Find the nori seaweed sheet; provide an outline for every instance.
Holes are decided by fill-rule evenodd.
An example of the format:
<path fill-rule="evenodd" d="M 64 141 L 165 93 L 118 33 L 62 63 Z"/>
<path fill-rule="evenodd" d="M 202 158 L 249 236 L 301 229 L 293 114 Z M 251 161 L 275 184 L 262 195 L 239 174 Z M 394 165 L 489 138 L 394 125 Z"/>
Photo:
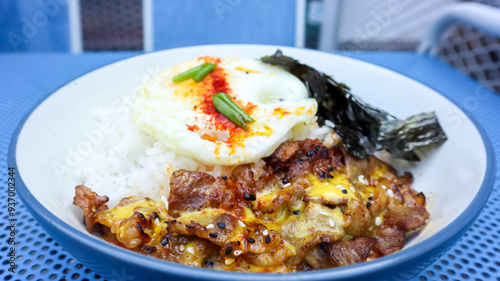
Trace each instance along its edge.
<path fill-rule="evenodd" d="M 374 149 L 387 149 L 394 157 L 413 161 L 419 161 L 419 157 L 414 151 L 432 144 L 441 143 L 447 139 L 434 115 L 425 114 L 410 117 L 404 121 L 399 120 L 382 110 L 369 105 L 353 95 L 345 84 L 337 82 L 331 77 L 293 59 L 285 55 L 278 49 L 274 55 L 261 58 L 263 62 L 278 66 L 292 74 L 302 81 L 308 89 L 309 96 L 316 99 L 318 103 L 318 123 L 323 126 L 328 119 L 335 124 L 334 129 L 350 152 L 357 157 L 366 159 Z"/>

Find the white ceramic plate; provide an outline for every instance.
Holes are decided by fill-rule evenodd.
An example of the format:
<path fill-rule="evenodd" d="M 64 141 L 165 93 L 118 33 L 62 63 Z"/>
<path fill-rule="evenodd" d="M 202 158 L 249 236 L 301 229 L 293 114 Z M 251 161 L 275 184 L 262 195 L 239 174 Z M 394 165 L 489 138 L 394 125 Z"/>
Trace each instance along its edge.
<path fill-rule="evenodd" d="M 212 56 L 257 58 L 273 54 L 278 47 L 274 46 L 239 45 L 216 45 L 175 49 L 143 55 L 109 65 L 85 75 L 61 88 L 40 104 L 26 121 L 19 135 L 16 150 L 16 159 L 19 172 L 28 190 L 44 208 L 70 226 L 89 236 L 82 222 L 80 209 L 72 205 L 75 185 L 80 184 L 71 177 L 71 170 L 78 162 L 78 158 L 92 152 L 92 142 L 88 135 L 100 126 L 92 116 L 92 112 L 98 107 L 114 105 L 124 106 L 122 97 L 137 90 L 147 78 L 165 68 L 196 57 L 208 55 Z M 279 47 L 284 53 L 320 70 L 351 87 L 352 92 L 368 103 L 385 110 L 400 118 L 422 112 L 435 111 L 448 138 L 445 143 L 425 157 L 423 161 L 410 170 L 415 178 L 413 188 L 426 194 L 431 218 L 429 224 L 404 247 L 409 248 L 433 236 L 459 217 L 475 198 L 483 183 L 487 166 L 487 153 L 481 135 L 471 120 L 455 105 L 435 91 L 402 75 L 371 64 L 345 57 L 309 50 Z"/>

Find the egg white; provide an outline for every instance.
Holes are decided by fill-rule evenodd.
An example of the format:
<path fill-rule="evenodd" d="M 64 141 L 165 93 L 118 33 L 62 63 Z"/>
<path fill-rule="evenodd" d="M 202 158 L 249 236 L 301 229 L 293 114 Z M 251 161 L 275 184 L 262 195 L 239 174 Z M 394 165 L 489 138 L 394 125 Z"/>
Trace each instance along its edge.
<path fill-rule="evenodd" d="M 135 99 L 132 106 L 132 114 L 135 125 L 141 130 L 151 135 L 179 154 L 196 159 L 206 164 L 217 165 L 234 165 L 254 162 L 271 154 L 279 144 L 292 137 L 292 128 L 298 124 L 307 126 L 314 124 L 317 105 L 316 99 L 308 98 L 307 90 L 301 81 L 286 71 L 257 60 L 238 58 L 221 58 L 217 64 L 219 69 L 225 73 L 225 77 L 231 96 L 241 104 L 252 104 L 251 115 L 256 122 L 248 123 L 248 131 L 217 129 L 213 118 L 200 110 L 199 91 L 204 91 L 203 82 L 197 83 L 190 79 L 177 83 L 172 83 L 172 77 L 186 70 L 204 63 L 204 58 L 190 60 L 164 70 L 146 82 L 142 90 Z"/>

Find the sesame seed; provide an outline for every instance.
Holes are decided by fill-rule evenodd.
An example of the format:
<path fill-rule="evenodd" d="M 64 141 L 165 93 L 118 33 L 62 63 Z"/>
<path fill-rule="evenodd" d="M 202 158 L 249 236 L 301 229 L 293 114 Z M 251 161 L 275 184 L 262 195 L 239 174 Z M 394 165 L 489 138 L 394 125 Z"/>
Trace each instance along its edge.
<path fill-rule="evenodd" d="M 162 195 L 160 198 L 160 199 L 164 204 L 164 205 L 167 210 L 169 206 L 168 201 L 166 197 Z"/>
<path fill-rule="evenodd" d="M 298 215 L 300 212 L 300 210 L 294 210 L 293 213 L 294 215 Z"/>
<path fill-rule="evenodd" d="M 226 252 L 225 253 L 226 255 L 230 255 L 233 250 L 234 249 L 230 246 L 226 248 Z"/>
<path fill-rule="evenodd" d="M 327 212 L 323 211 L 319 211 L 319 214 L 326 216 L 330 216 L 329 215 Z"/>
<path fill-rule="evenodd" d="M 234 256 L 238 256 L 242 254 L 242 251 L 241 250 L 238 250 L 234 251 L 233 255 L 234 253 Z"/>
<path fill-rule="evenodd" d="M 265 236 L 268 235 L 268 230 L 267 229 L 263 231 L 263 235 Z"/>
<path fill-rule="evenodd" d="M 221 177 L 225 180 L 227 179 L 227 176 L 225 176 Z"/>
<path fill-rule="evenodd" d="M 334 170 L 334 168 L 333 167 L 329 167 L 328 170 L 329 172 L 330 170 L 330 172 Z"/>
<path fill-rule="evenodd" d="M 325 185 L 329 185 L 329 183 L 327 182 L 322 183 Z"/>
<path fill-rule="evenodd" d="M 291 185 L 291 183 L 286 183 L 288 184 L 283 185 L 283 188 L 285 188 Z"/>
<path fill-rule="evenodd" d="M 342 185 L 337 185 L 336 187 L 340 189 L 344 188 L 343 187 Z"/>
<path fill-rule="evenodd" d="M 152 212 L 153 218 L 158 219 L 159 219 L 159 216 L 157 212 L 153 212 L 153 214 Z"/>
<path fill-rule="evenodd" d="M 375 220 L 375 224 L 378 226 L 380 226 L 382 223 L 382 219 L 379 217 L 378 216 Z"/>
<path fill-rule="evenodd" d="M 240 220 L 238 220 L 238 224 L 242 227 L 243 227 L 247 226 Z"/>
<path fill-rule="evenodd" d="M 345 189 L 342 189 L 342 193 L 347 194 L 349 192 Z"/>
<path fill-rule="evenodd" d="M 208 267 L 212 267 L 214 264 L 214 262 L 209 260 L 209 261 L 206 262 L 206 264 Z"/>
<path fill-rule="evenodd" d="M 368 200 L 373 201 L 375 199 L 372 197 L 368 197 Z"/>
<path fill-rule="evenodd" d="M 247 241 L 250 243 L 255 243 L 255 239 L 251 238 L 247 238 Z"/>
<path fill-rule="evenodd" d="M 384 185 L 381 185 L 381 187 L 385 190 L 388 188 Z"/>
<path fill-rule="evenodd" d="M 151 254 L 157 249 L 154 247 L 146 246 L 142 249 L 144 250 L 149 254 Z"/>
<path fill-rule="evenodd" d="M 356 191 L 357 190 L 353 189 L 355 188 L 351 186 L 350 189 L 354 194 Z"/>
<path fill-rule="evenodd" d="M 225 261 L 226 266 L 227 265 L 229 265 L 235 262 L 235 259 L 231 258 L 227 259 Z"/>
<path fill-rule="evenodd" d="M 336 227 L 335 226 L 335 224 L 333 220 L 331 219 L 329 219 L 329 223 L 332 228 Z"/>
<path fill-rule="evenodd" d="M 194 226 L 190 225 L 185 225 L 186 227 L 190 229 L 194 229 Z"/>
<path fill-rule="evenodd" d="M 224 229 L 226 227 L 225 223 L 221 222 L 217 222 L 217 226 L 220 228 Z"/>
<path fill-rule="evenodd" d="M 168 237 L 166 237 L 161 241 L 161 245 L 163 246 L 166 246 L 168 243 Z"/>
<path fill-rule="evenodd" d="M 251 193 L 244 193 L 244 200 L 249 201 L 255 201 L 256 199 L 256 195 Z"/>
<path fill-rule="evenodd" d="M 389 190 L 388 188 L 387 193 L 390 197 L 393 197 L 394 195 L 393 191 L 390 189 Z"/>
<path fill-rule="evenodd" d="M 366 204 L 366 207 L 370 207 L 372 204 L 373 203 L 369 202 Z"/>
<path fill-rule="evenodd" d="M 359 177 L 358 175 L 358 181 L 365 185 L 368 185 L 369 183 L 365 177 L 364 175 L 360 175 Z"/>
<path fill-rule="evenodd" d="M 289 182 L 287 178 L 283 178 L 282 181 L 283 184 L 287 184 Z"/>
<path fill-rule="evenodd" d="M 215 233 L 210 233 L 209 236 L 213 238 L 217 238 L 219 236 Z"/>
<path fill-rule="evenodd" d="M 160 221 L 157 217 L 155 220 L 155 224 L 160 224 Z"/>
<path fill-rule="evenodd" d="M 179 247 L 179 251 L 183 252 L 184 250 L 185 252 L 185 246 L 184 245 L 180 245 Z"/>
<path fill-rule="evenodd" d="M 187 249 L 187 253 L 188 252 L 192 254 L 194 254 L 194 248 L 192 247 L 188 247 Z"/>
<path fill-rule="evenodd" d="M 215 227 L 214 224 L 210 224 L 205 227 L 208 229 L 213 229 Z"/>
<path fill-rule="evenodd" d="M 334 177 L 328 173 L 326 173 L 322 171 L 321 171 L 319 176 L 320 176 L 321 179 L 331 179 Z"/>
<path fill-rule="evenodd" d="M 267 235 L 265 238 L 265 243 L 268 244 L 271 242 L 271 238 L 270 235 Z"/>

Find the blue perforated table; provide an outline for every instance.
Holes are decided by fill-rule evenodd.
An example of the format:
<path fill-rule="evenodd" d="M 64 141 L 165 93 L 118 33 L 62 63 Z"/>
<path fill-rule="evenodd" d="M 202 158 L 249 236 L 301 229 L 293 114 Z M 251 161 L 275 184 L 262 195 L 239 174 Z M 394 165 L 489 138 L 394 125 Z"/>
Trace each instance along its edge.
<path fill-rule="evenodd" d="M 17 203 L 15 215 L 17 219 L 16 231 L 16 257 L 17 270 L 15 275 L 8 271 L 8 259 L 10 230 L 8 229 L 7 182 L 8 174 L 6 157 L 11 136 L 22 117 L 42 99 L 70 81 L 90 71 L 110 63 L 140 54 L 140 53 L 120 52 L 122 53 L 88 53 L 81 55 L 59 54 L 6 54 L 0 55 L 0 181 L 0 251 L 2 263 L 0 270 L 0 280 L 104 280 L 100 276 L 94 273 L 72 257 L 44 232 L 16 197 Z M 413 53 L 355 52 L 344 52 L 339 54 L 370 62 L 390 69 L 410 77 L 434 89 L 454 102 L 477 119 L 489 136 L 494 146 L 497 162 L 500 162 L 500 95 L 489 90 L 436 58 Z M 497 179 L 494 189 L 486 206 L 478 219 L 461 240 L 437 261 L 412 280 L 500 280 L 500 175 L 497 171 Z"/>

